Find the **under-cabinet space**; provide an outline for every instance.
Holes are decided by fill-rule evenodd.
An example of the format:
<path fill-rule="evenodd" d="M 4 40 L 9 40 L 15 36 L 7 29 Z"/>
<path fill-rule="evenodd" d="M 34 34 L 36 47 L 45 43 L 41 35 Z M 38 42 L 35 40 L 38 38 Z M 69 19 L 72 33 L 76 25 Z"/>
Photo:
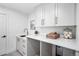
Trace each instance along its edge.
<path fill-rule="evenodd" d="M 75 56 L 75 51 L 70 49 L 59 46 L 56 46 L 56 56 Z"/>
<path fill-rule="evenodd" d="M 39 41 L 32 39 L 28 38 L 27 43 L 27 56 L 40 56 L 40 41 Z"/>
<path fill-rule="evenodd" d="M 63 47 L 57 46 L 56 47 L 56 56 L 63 56 Z"/>
<path fill-rule="evenodd" d="M 75 54 L 75 56 L 79 56 L 79 51 L 76 51 Z"/>
<path fill-rule="evenodd" d="M 63 49 L 63 56 L 75 56 L 75 51 L 70 49 L 64 48 Z"/>
<path fill-rule="evenodd" d="M 52 56 L 52 44 L 46 43 L 44 42 L 40 42 L 40 55 L 43 56 Z"/>

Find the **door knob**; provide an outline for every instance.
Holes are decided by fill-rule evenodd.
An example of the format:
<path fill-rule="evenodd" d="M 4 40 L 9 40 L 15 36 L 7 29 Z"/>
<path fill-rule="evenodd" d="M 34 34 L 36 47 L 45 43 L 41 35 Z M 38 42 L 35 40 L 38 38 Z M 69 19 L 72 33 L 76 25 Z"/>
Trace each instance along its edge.
<path fill-rule="evenodd" d="M 6 38 L 8 36 L 4 35 L 0 38 Z"/>

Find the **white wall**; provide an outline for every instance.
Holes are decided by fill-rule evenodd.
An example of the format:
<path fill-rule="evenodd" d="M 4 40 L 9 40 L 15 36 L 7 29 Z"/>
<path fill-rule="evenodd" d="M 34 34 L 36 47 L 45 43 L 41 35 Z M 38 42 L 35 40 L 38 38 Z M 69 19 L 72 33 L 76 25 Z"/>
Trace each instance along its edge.
<path fill-rule="evenodd" d="M 7 9 L 5 9 L 1 7 L 0 8 L 0 12 L 2 12 L 6 13 L 7 19 L 7 51 L 8 53 L 14 51 L 16 48 L 16 35 L 19 34 L 23 34 L 24 32 L 23 33 L 25 27 L 26 29 L 27 26 L 27 19 L 26 15 L 23 15 L 15 11 Z"/>

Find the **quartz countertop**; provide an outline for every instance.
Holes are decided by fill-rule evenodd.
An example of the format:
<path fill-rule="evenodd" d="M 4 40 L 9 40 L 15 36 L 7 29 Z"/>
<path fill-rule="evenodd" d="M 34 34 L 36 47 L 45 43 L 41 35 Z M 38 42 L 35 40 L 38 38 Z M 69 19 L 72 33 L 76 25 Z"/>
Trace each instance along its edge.
<path fill-rule="evenodd" d="M 46 38 L 46 36 L 42 35 L 28 35 L 27 38 L 31 38 L 35 40 L 37 40 L 48 43 L 60 46 L 71 49 L 77 51 L 79 51 L 79 43 L 78 45 L 76 39 L 63 39 L 65 38 L 52 39 Z"/>

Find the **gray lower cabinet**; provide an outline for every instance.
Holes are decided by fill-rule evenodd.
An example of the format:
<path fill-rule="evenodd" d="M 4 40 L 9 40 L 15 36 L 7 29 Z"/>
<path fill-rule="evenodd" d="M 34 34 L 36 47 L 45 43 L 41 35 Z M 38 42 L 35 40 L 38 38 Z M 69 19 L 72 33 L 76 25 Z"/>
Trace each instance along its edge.
<path fill-rule="evenodd" d="M 40 41 L 29 38 L 27 40 L 27 56 L 40 56 Z"/>
<path fill-rule="evenodd" d="M 70 49 L 58 46 L 56 46 L 56 55 L 59 56 L 75 56 L 75 51 Z"/>
<path fill-rule="evenodd" d="M 76 51 L 75 54 L 75 56 L 79 56 L 79 51 Z"/>
<path fill-rule="evenodd" d="M 75 51 L 70 49 L 64 48 L 63 49 L 63 56 L 75 56 Z"/>
<path fill-rule="evenodd" d="M 52 56 L 52 44 L 47 43 L 39 41 L 34 39 L 28 38 L 27 41 L 27 56 Z M 53 51 L 54 53 L 55 48 Z"/>
<path fill-rule="evenodd" d="M 70 49 L 58 46 L 54 45 L 44 42 L 37 40 L 29 38 L 27 40 L 27 56 L 75 56 L 75 51 Z M 79 55 L 79 53 L 76 53 L 76 55 Z"/>
<path fill-rule="evenodd" d="M 47 43 L 43 42 L 40 42 L 40 46 L 41 44 L 40 49 L 40 56 L 52 56 L 52 44 Z"/>

